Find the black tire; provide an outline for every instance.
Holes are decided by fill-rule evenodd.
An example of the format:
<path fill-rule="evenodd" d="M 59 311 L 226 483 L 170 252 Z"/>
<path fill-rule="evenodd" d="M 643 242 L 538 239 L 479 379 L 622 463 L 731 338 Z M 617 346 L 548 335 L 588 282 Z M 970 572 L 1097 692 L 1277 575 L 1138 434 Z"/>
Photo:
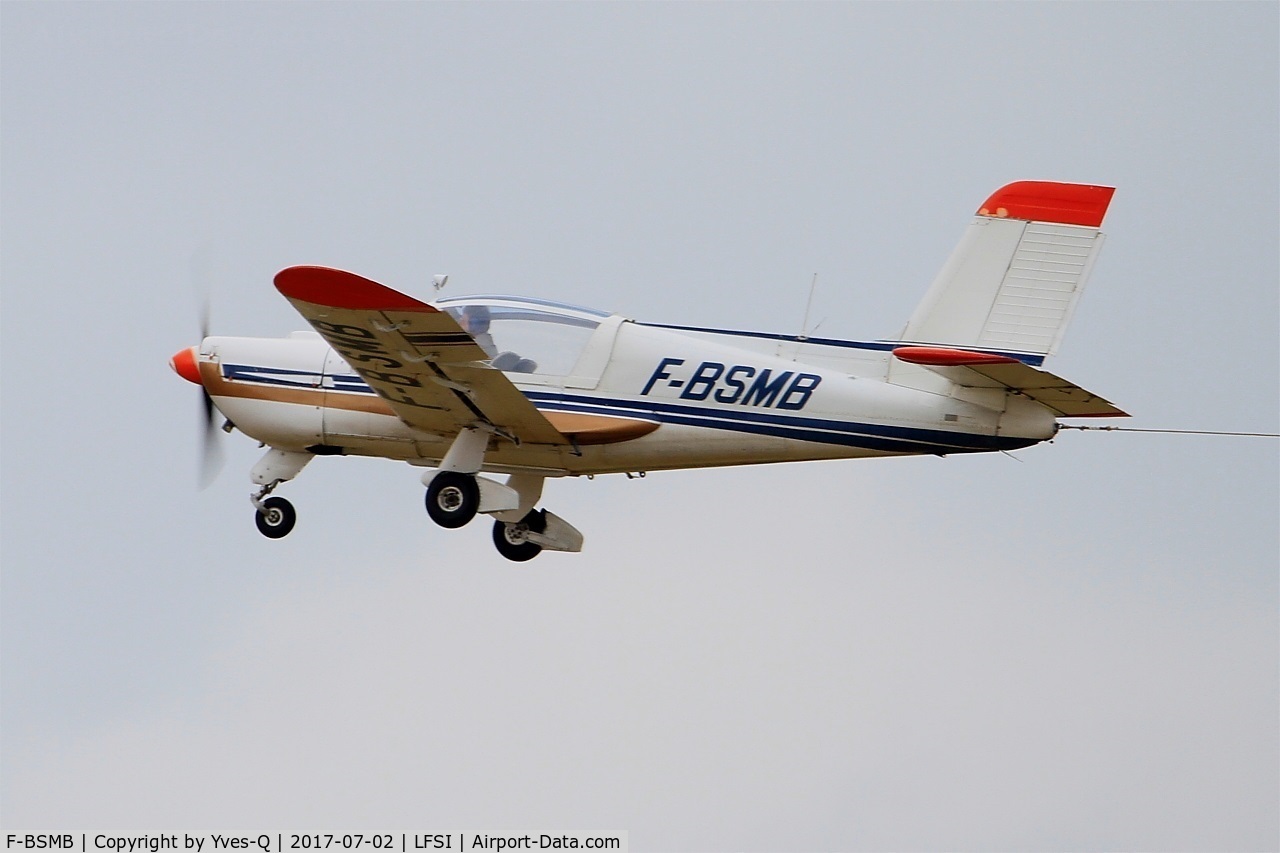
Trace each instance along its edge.
<path fill-rule="evenodd" d="M 432 520 L 440 526 L 449 529 L 459 528 L 470 522 L 477 514 L 479 503 L 479 488 L 473 476 L 453 471 L 442 471 L 432 479 L 425 495 L 425 502 L 427 511 Z"/>
<path fill-rule="evenodd" d="M 268 497 L 262 503 L 263 509 L 255 512 L 255 522 L 259 531 L 268 538 L 277 539 L 284 537 L 292 530 L 296 522 L 296 511 L 290 502 L 283 498 L 277 497 Z"/>
<path fill-rule="evenodd" d="M 524 534 L 529 531 L 540 532 L 545 531 L 546 523 L 545 516 L 541 510 L 531 510 L 520 522 L 514 523 L 495 521 L 493 532 L 493 541 L 500 554 L 507 559 L 516 562 L 524 562 L 532 559 L 542 552 L 542 547 L 524 539 Z"/>

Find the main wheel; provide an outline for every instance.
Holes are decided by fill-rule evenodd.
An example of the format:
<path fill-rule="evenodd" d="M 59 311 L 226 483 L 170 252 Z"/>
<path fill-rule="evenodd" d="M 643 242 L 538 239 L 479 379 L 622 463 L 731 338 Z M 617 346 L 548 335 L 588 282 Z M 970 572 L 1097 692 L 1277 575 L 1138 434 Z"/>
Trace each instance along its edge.
<path fill-rule="evenodd" d="M 478 484 L 473 476 L 453 471 L 441 471 L 431 481 L 425 496 L 426 510 L 434 522 L 443 527 L 451 529 L 462 527 L 472 520 L 477 513 L 480 501 Z"/>
<path fill-rule="evenodd" d="M 255 511 L 255 520 L 258 530 L 266 537 L 276 539 L 286 536 L 293 528 L 296 522 L 296 511 L 290 502 L 280 497 L 269 497 L 262 501 L 263 509 Z"/>
<path fill-rule="evenodd" d="M 499 553 L 510 561 L 521 562 L 531 560 L 543 550 L 541 546 L 528 541 L 527 534 L 531 531 L 540 533 L 545 530 L 546 522 L 543 512 L 539 510 L 531 510 L 520 522 L 510 523 L 495 520 L 493 531 L 493 540 Z"/>

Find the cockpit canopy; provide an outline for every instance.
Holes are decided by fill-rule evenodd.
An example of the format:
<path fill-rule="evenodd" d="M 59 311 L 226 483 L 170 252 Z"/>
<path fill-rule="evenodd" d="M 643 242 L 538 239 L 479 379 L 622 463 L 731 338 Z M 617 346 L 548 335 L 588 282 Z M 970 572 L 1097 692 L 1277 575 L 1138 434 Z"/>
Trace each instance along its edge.
<path fill-rule="evenodd" d="M 560 303 L 533 299 L 496 296 L 461 296 L 437 301 L 437 307 L 454 317 L 462 328 L 470 333 L 490 357 L 492 365 L 500 370 L 537 375 L 566 376 L 571 374 L 590 338 L 602 322 L 612 316 L 606 312 Z"/>

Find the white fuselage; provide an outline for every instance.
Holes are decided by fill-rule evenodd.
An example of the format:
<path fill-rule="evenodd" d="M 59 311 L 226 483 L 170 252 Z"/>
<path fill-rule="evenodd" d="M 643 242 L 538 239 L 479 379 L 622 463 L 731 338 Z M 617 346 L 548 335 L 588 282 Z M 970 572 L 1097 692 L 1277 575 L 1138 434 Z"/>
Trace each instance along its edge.
<path fill-rule="evenodd" d="M 1013 394 L 957 396 L 952 385 L 920 368 L 893 362 L 890 344 L 803 339 L 750 333 L 644 325 L 613 315 L 596 314 L 588 338 L 561 367 L 539 373 L 509 371 L 506 376 L 564 433 L 575 435 L 564 423 L 590 421 L 594 428 L 568 447 L 492 440 L 483 469 L 557 476 L 857 457 L 994 451 L 1021 448 L 1052 437 L 1057 427 L 1051 411 Z M 279 449 L 387 457 L 429 466 L 443 458 L 452 438 L 418 431 L 405 424 L 316 333 L 302 331 L 281 339 L 213 337 L 202 342 L 200 362 L 204 383 L 218 409 L 245 434 Z"/>

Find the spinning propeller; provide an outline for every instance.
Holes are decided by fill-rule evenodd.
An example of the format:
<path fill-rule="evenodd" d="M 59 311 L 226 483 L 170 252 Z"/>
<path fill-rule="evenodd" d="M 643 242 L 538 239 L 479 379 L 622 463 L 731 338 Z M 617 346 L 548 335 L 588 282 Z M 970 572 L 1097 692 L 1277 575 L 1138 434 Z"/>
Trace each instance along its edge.
<path fill-rule="evenodd" d="M 202 399 L 201 408 L 203 427 L 199 468 L 199 486 L 202 490 L 212 483 L 221 469 L 224 459 L 223 452 L 218 439 L 217 413 L 212 398 L 204 386 L 199 366 L 199 352 L 201 345 L 183 348 L 170 358 L 170 367 L 183 378 L 200 386 Z M 202 302 L 199 318 L 201 344 L 209 335 L 209 307 L 207 296 Z"/>

